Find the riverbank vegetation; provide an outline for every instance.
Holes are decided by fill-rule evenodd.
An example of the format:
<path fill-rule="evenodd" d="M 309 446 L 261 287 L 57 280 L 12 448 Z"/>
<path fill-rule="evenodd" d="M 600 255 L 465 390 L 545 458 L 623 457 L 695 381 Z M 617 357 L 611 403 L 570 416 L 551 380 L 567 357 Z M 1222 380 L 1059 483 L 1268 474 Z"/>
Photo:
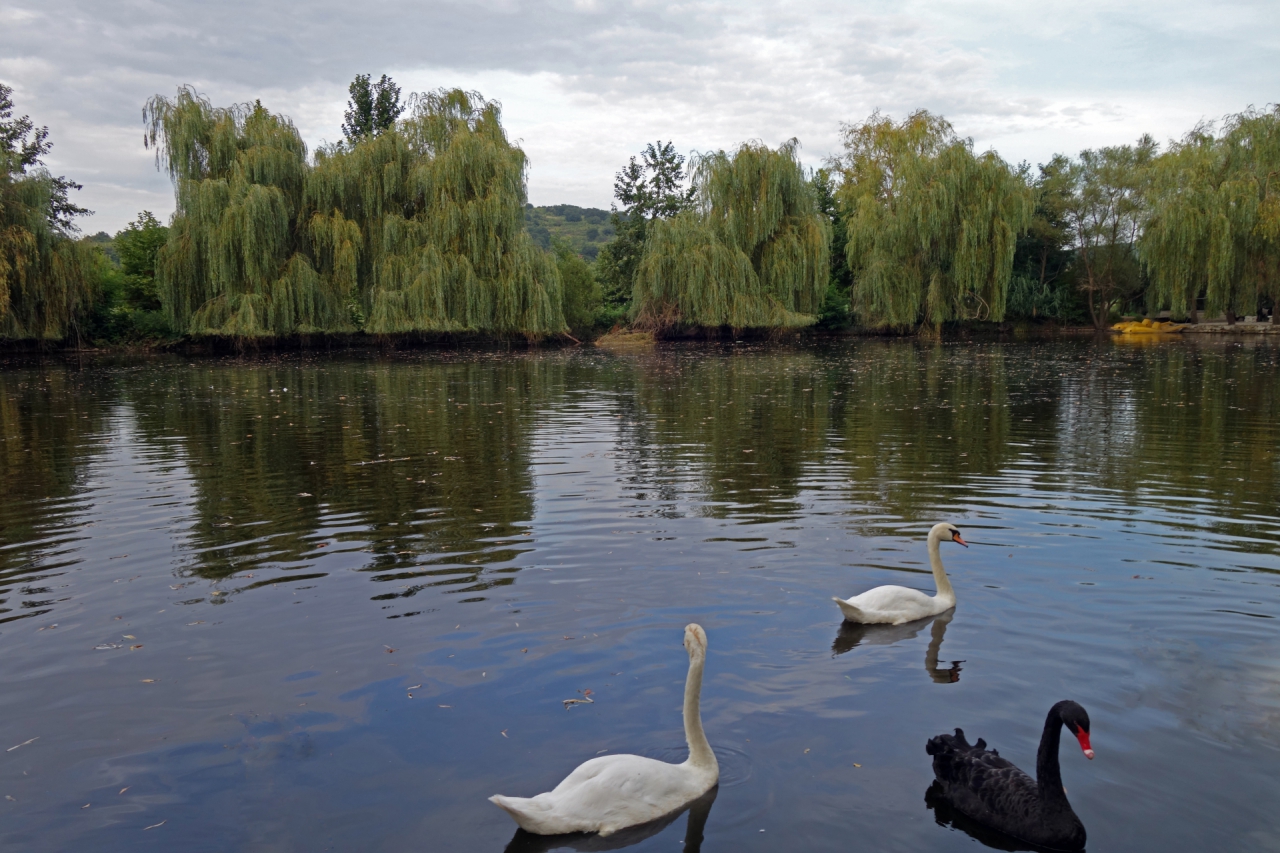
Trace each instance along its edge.
<path fill-rule="evenodd" d="M 1280 288 L 1280 108 L 1250 109 L 1161 147 L 1153 138 L 1015 166 L 959 135 L 944 118 L 921 110 L 898 121 L 878 113 L 842 127 L 843 149 L 813 172 L 802 166 L 796 139 L 774 149 L 755 141 L 685 160 L 670 140 L 649 144 L 615 176 L 613 212 L 567 205 L 533 208 L 526 200 L 527 159 L 503 130 L 499 105 L 477 94 L 448 89 L 406 98 L 389 78 L 360 75 L 351 85 L 341 141 L 309 152 L 291 121 L 258 103 L 216 107 L 189 87 L 151 100 L 145 108 L 147 142 L 174 183 L 177 211 L 167 225 L 146 211 L 118 234 L 80 238 L 74 222 L 87 212 L 69 200 L 78 185 L 43 168 L 49 132 L 13 115 L 12 90 L 0 85 L 0 341 L 150 344 L 205 337 L 239 341 L 324 336 L 466 336 L 582 340 L 622 326 L 671 335 L 790 329 L 914 331 L 1009 322 L 1107 327 L 1119 315 L 1167 313 L 1175 319 L 1273 317 Z"/>
<path fill-rule="evenodd" d="M 416 333 L 558 334 L 564 330 L 559 277 L 553 257 L 537 248 L 523 229 L 526 159 L 505 137 L 497 105 L 460 90 L 434 92 L 412 99 L 407 119 L 317 152 L 312 162 L 293 123 L 257 104 L 217 109 L 192 90 L 183 89 L 174 100 L 156 97 L 147 105 L 148 139 L 175 182 L 178 203 L 171 235 L 157 262 L 162 301 L 176 330 L 193 335 L 247 338 L 362 332 L 378 335 Z"/>
<path fill-rule="evenodd" d="M 697 198 L 690 194 L 690 205 L 671 216 L 657 217 L 650 223 L 637 267 L 633 289 L 635 326 L 660 333 L 709 328 L 795 328 L 814 324 L 828 283 L 830 229 L 818 210 L 816 194 L 795 154 L 799 143 L 792 139 L 775 150 L 757 143 L 746 143 L 733 153 L 721 151 L 697 157 L 692 171 Z"/>
<path fill-rule="evenodd" d="M 42 161 L 52 147 L 47 128 L 37 127 L 28 116 L 15 117 L 11 88 L 0 83 L 0 339 L 56 341 L 80 337 L 80 322 L 94 304 L 100 273 L 98 252 L 76 240 L 74 219 L 90 212 L 71 203 L 68 192 L 81 186 L 66 178 L 52 176 Z"/>

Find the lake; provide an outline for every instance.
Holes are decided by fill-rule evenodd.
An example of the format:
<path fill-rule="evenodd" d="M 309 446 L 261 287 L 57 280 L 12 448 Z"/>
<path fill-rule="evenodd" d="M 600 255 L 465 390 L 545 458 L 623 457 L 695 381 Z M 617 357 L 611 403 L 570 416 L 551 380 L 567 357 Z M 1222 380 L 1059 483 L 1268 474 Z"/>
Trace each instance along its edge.
<path fill-rule="evenodd" d="M 1030 772 L 1048 706 L 1072 697 L 1090 712 L 1096 761 L 1086 761 L 1070 737 L 1061 750 L 1064 783 L 1095 851 L 1280 851 L 1280 349 L 1260 342 L 1083 340 L 949 344 L 875 340 L 798 347 L 727 341 L 616 354 L 593 349 L 126 359 L 11 361 L 0 373 L 0 848 L 29 851 L 503 851 L 515 838 L 515 824 L 485 798 L 547 791 L 584 759 L 618 751 L 682 761 L 683 626 L 696 620 L 710 636 L 702 716 L 723 773 L 715 800 L 635 841 L 631 850 L 977 851 L 983 843 L 924 801 L 932 776 L 925 740 L 960 726 Z M 953 614 L 903 628 L 845 628 L 832 600 L 890 582 L 933 591 L 923 537 L 940 520 L 955 522 L 972 548 L 941 547 L 959 602 Z M 517 837 L 511 849 L 560 849 Z"/>

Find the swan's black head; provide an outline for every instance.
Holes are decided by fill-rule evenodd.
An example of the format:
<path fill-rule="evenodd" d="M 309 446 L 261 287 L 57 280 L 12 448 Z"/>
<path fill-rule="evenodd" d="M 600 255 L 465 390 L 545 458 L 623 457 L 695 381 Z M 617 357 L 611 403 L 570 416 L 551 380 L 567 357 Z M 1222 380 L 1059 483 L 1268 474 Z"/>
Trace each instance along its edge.
<path fill-rule="evenodd" d="M 1090 722 L 1088 714 L 1082 706 L 1071 700 L 1065 700 L 1056 704 L 1052 710 L 1078 740 L 1082 750 L 1087 758 L 1093 759 L 1094 753 L 1090 741 Z"/>

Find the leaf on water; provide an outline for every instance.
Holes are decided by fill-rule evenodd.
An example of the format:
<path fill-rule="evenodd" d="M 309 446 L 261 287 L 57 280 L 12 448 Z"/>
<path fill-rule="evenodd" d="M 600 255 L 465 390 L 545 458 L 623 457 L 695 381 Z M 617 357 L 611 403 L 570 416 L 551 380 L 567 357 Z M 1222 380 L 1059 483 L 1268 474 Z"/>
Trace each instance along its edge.
<path fill-rule="evenodd" d="M 303 492 L 301 492 L 296 495 L 299 497 L 312 497 L 313 495 L 309 493 Z"/>
<path fill-rule="evenodd" d="M 808 754 L 810 751 L 809 747 L 804 750 L 804 754 Z"/>
<path fill-rule="evenodd" d="M 103 643 L 105 644 L 100 644 L 94 647 L 96 651 L 97 650 L 108 650 L 117 649 L 122 646 L 119 644 Z"/>
<path fill-rule="evenodd" d="M 150 684 L 152 683 L 156 683 L 156 681 L 157 680 L 148 678 L 149 679 L 143 679 L 142 678 L 141 683 L 146 683 Z"/>
<path fill-rule="evenodd" d="M 418 689 L 422 687 L 422 684 L 419 684 L 408 687 L 407 690 L 411 690 Z"/>
<path fill-rule="evenodd" d="M 438 707 L 443 708 L 452 708 L 452 706 L 450 705 L 443 704 L 439 704 Z"/>
<path fill-rule="evenodd" d="M 504 738 L 508 738 L 507 731 L 509 730 L 502 730 L 500 733 Z"/>
<path fill-rule="evenodd" d="M 91 805 L 91 803 L 87 803 L 79 808 L 81 809 L 81 810 L 89 808 Z"/>
<path fill-rule="evenodd" d="M 6 752 L 11 752 L 23 746 L 25 746 L 39 739 L 39 736 L 30 739 L 24 742 L 14 746 L 7 749 Z"/>
<path fill-rule="evenodd" d="M 527 653 L 528 651 L 528 649 L 527 648 L 523 648 L 522 651 L 522 653 Z"/>
<path fill-rule="evenodd" d="M 111 560 L 124 558 L 130 556 L 127 554 L 121 554 L 123 555 L 118 555 L 110 557 L 108 558 Z"/>
<path fill-rule="evenodd" d="M 192 626 L 200 624 L 205 624 L 205 620 L 199 620 L 191 623 L 187 623 L 188 626 Z"/>
<path fill-rule="evenodd" d="M 135 644 L 130 646 L 130 650 L 135 650 L 139 649 L 143 647 L 143 644 Z"/>
<path fill-rule="evenodd" d="M 859 768 L 863 765 L 856 763 L 855 763 L 853 765 L 855 768 Z"/>
<path fill-rule="evenodd" d="M 123 638 L 133 640 L 137 638 L 133 635 L 123 635 Z"/>
<path fill-rule="evenodd" d="M 145 831 L 160 827 L 167 823 L 167 819 L 163 820 L 159 823 L 145 827 L 142 831 Z"/>
<path fill-rule="evenodd" d="M 127 786 L 123 788 L 118 792 L 118 795 L 121 795 L 127 791 L 132 786 Z"/>
<path fill-rule="evenodd" d="M 387 653 L 393 653 L 398 650 L 384 644 L 384 648 L 385 648 Z"/>

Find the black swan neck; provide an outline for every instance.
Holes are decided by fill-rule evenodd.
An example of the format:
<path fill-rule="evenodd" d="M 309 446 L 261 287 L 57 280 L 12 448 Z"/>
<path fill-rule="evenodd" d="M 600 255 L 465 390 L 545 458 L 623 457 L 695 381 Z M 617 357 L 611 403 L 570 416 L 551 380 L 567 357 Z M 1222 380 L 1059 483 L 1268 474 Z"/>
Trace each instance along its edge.
<path fill-rule="evenodd" d="M 1066 796 L 1062 785 L 1059 758 L 1060 737 L 1063 723 L 1056 706 L 1050 710 L 1046 719 L 1037 755 L 1037 780 L 1043 799 L 1048 802 L 1059 802 L 1066 804 Z"/>

